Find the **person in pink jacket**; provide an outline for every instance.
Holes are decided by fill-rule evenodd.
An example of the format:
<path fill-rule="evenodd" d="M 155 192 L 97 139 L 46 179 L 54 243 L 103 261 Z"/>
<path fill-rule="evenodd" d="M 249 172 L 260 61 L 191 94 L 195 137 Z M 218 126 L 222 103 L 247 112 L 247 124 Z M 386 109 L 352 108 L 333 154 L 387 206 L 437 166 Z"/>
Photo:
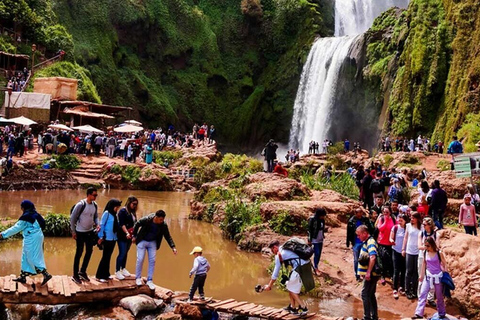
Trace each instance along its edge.
<path fill-rule="evenodd" d="M 459 217 L 459 224 L 464 226 L 466 233 L 477 236 L 477 230 L 478 224 L 475 213 L 475 206 L 471 204 L 472 195 L 468 194 L 465 194 L 464 199 L 464 203 L 460 206 Z"/>
<path fill-rule="evenodd" d="M 376 227 L 378 231 L 378 237 L 377 241 L 379 246 L 379 256 L 382 262 L 383 267 L 382 272 L 381 284 L 385 286 L 385 278 L 391 278 L 393 274 L 393 269 L 392 246 L 393 244 L 390 240 L 390 234 L 392 229 L 396 223 L 394 215 L 392 215 L 390 208 L 385 205 L 382 209 L 382 215 L 378 218 L 376 223 Z"/>

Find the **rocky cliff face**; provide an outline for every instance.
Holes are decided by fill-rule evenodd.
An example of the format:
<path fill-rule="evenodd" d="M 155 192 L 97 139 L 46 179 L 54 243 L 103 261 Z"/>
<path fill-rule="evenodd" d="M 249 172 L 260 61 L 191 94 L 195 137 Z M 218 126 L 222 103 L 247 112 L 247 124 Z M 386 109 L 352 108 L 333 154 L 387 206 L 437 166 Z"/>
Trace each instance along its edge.
<path fill-rule="evenodd" d="M 403 11 L 393 9 L 385 13 L 375 21 L 374 25 L 367 34 L 367 65 L 363 72 L 365 76 L 378 90 L 379 103 L 383 104 L 385 116 L 384 131 L 397 135 L 433 135 L 432 141 L 440 140 L 448 142 L 451 138 L 463 125 L 476 121 L 470 114 L 478 112 L 480 108 L 480 98 L 478 86 L 480 77 L 480 59 L 478 55 L 480 39 L 480 4 L 474 0 L 459 1 L 449 0 L 412 0 L 408 9 Z M 480 137 L 480 130 L 465 132 L 467 150 L 471 151 Z"/>

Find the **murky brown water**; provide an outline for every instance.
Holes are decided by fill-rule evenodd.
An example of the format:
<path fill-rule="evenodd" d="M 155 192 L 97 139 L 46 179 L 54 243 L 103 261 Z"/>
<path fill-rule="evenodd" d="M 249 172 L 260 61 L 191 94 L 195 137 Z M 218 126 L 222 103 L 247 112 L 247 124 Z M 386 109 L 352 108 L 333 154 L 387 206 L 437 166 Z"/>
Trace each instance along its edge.
<path fill-rule="evenodd" d="M 234 298 L 241 301 L 248 301 L 266 305 L 280 307 L 288 304 L 288 293 L 277 290 L 260 294 L 254 293 L 254 287 L 257 283 L 266 284 L 270 280 L 266 268 L 268 261 L 258 254 L 244 252 L 237 250 L 235 244 L 223 238 L 219 229 L 210 224 L 198 221 L 188 220 L 189 204 L 194 195 L 188 193 L 111 190 L 109 191 L 100 191 L 98 199 L 99 211 L 102 211 L 108 200 L 113 197 L 121 199 L 124 203 L 129 195 L 135 195 L 139 200 L 139 217 L 162 208 L 167 214 L 166 222 L 169 226 L 179 254 L 175 257 L 164 240 L 158 253 L 154 278 L 156 284 L 174 290 L 188 291 L 192 280 L 187 276 L 194 259 L 188 254 L 194 246 L 201 246 L 204 250 L 204 256 L 209 260 L 212 267 L 208 275 L 206 286 L 206 295 L 221 299 Z M 75 190 L 63 190 L 59 191 L 30 191 L 0 192 L 0 217 L 16 218 L 21 214 L 20 203 L 24 198 L 33 201 L 38 211 L 44 215 L 48 212 L 61 213 L 69 213 L 71 207 L 80 199 L 85 198 L 85 191 Z M 45 238 L 45 251 L 47 267 L 50 273 L 71 275 L 75 246 L 74 240 L 70 238 Z M 330 300 L 308 299 L 310 309 L 330 316 L 362 316 L 362 301 L 354 300 L 347 302 L 338 299 Z M 11 274 L 18 274 L 20 269 L 21 249 L 21 240 L 0 242 L 0 275 Z M 88 270 L 89 275 L 94 275 L 101 257 L 101 251 L 95 248 Z M 127 269 L 134 274 L 136 250 L 133 246 L 129 253 Z M 118 250 L 116 249 L 112 257 L 111 273 L 115 272 L 114 265 Z M 389 313 L 383 313 L 382 317 L 389 319 L 400 318 Z M 143 275 L 146 275 L 147 261 L 145 261 Z"/>

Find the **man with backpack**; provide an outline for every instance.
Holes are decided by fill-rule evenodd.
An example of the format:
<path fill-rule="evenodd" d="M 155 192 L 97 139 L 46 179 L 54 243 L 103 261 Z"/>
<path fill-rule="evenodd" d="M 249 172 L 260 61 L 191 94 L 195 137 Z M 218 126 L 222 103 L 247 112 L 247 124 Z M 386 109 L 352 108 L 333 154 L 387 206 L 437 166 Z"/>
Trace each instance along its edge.
<path fill-rule="evenodd" d="M 359 240 L 361 239 L 356 236 L 356 231 L 359 226 L 363 225 L 367 226 L 370 233 L 373 234 L 374 228 L 372 223 L 370 219 L 364 216 L 364 212 L 361 208 L 357 208 L 354 215 L 350 218 L 347 224 L 347 229 L 346 246 L 348 249 L 351 243 L 354 259 L 354 270 L 357 281 L 361 281 L 360 275 L 358 275 L 358 258 L 363 241 Z"/>
<path fill-rule="evenodd" d="M 299 243 L 292 242 L 293 238 L 281 246 L 278 240 L 272 241 L 269 245 L 270 249 L 275 256 L 275 265 L 270 282 L 263 289 L 269 292 L 279 275 L 282 264 L 293 266 L 289 277 L 282 276 L 282 283 L 285 284 L 289 293 L 290 303 L 284 310 L 288 311 L 293 314 L 304 316 L 308 313 L 308 309 L 304 301 L 301 300 L 299 296 L 303 283 L 300 273 L 298 273 L 308 269 L 313 280 L 311 272 L 310 258 L 314 251 L 308 246 L 301 248 L 306 255 L 302 257 L 305 258 L 309 255 L 311 256 L 306 259 L 302 259 L 292 246 L 290 251 L 283 247 L 291 247 L 286 243 L 290 242 L 294 245 Z M 312 289 L 306 282 L 305 285 L 307 291 Z"/>
<path fill-rule="evenodd" d="M 463 153 L 463 146 L 458 140 L 457 136 L 453 136 L 453 140 L 449 145 L 447 151 L 448 154 L 456 154 Z"/>
<path fill-rule="evenodd" d="M 372 202 L 377 196 L 381 196 L 383 199 L 385 189 L 384 182 L 382 178 L 382 173 L 381 171 L 377 171 L 376 176 L 371 182 L 370 185 L 370 191 L 372 192 L 373 196 Z"/>
<path fill-rule="evenodd" d="M 433 219 L 438 229 L 443 229 L 443 218 L 448 202 L 448 198 L 446 193 L 440 186 L 439 180 L 435 180 L 433 184 L 433 190 L 431 194 L 431 201 L 430 208 L 428 208 L 432 210 Z"/>
<path fill-rule="evenodd" d="M 97 209 L 98 207 L 95 201 L 98 194 L 96 189 L 92 187 L 87 189 L 87 198 L 79 201 L 71 210 L 70 224 L 73 239 L 76 240 L 76 251 L 74 260 L 72 280 L 78 284 L 80 284 L 82 280 L 86 281 L 90 281 L 86 272 L 93 251 L 93 247 L 97 241 L 97 237 L 96 233 L 99 229 L 99 225 Z M 80 270 L 78 269 L 83 252 L 85 246 L 85 256 Z"/>

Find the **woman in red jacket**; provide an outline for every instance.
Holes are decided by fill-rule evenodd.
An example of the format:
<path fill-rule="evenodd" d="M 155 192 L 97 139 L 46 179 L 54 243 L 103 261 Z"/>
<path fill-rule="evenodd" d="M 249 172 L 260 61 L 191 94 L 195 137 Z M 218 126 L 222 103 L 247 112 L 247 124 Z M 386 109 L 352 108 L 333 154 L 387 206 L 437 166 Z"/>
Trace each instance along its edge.
<path fill-rule="evenodd" d="M 378 237 L 377 242 L 379 246 L 379 256 L 382 262 L 383 267 L 382 272 L 381 284 L 385 286 L 385 278 L 391 278 L 393 274 L 393 270 L 392 247 L 393 244 L 390 240 L 390 234 L 392 229 L 396 223 L 395 218 L 392 214 L 389 207 L 385 206 L 382 209 L 382 215 L 377 219 L 376 226 L 378 230 Z"/>

